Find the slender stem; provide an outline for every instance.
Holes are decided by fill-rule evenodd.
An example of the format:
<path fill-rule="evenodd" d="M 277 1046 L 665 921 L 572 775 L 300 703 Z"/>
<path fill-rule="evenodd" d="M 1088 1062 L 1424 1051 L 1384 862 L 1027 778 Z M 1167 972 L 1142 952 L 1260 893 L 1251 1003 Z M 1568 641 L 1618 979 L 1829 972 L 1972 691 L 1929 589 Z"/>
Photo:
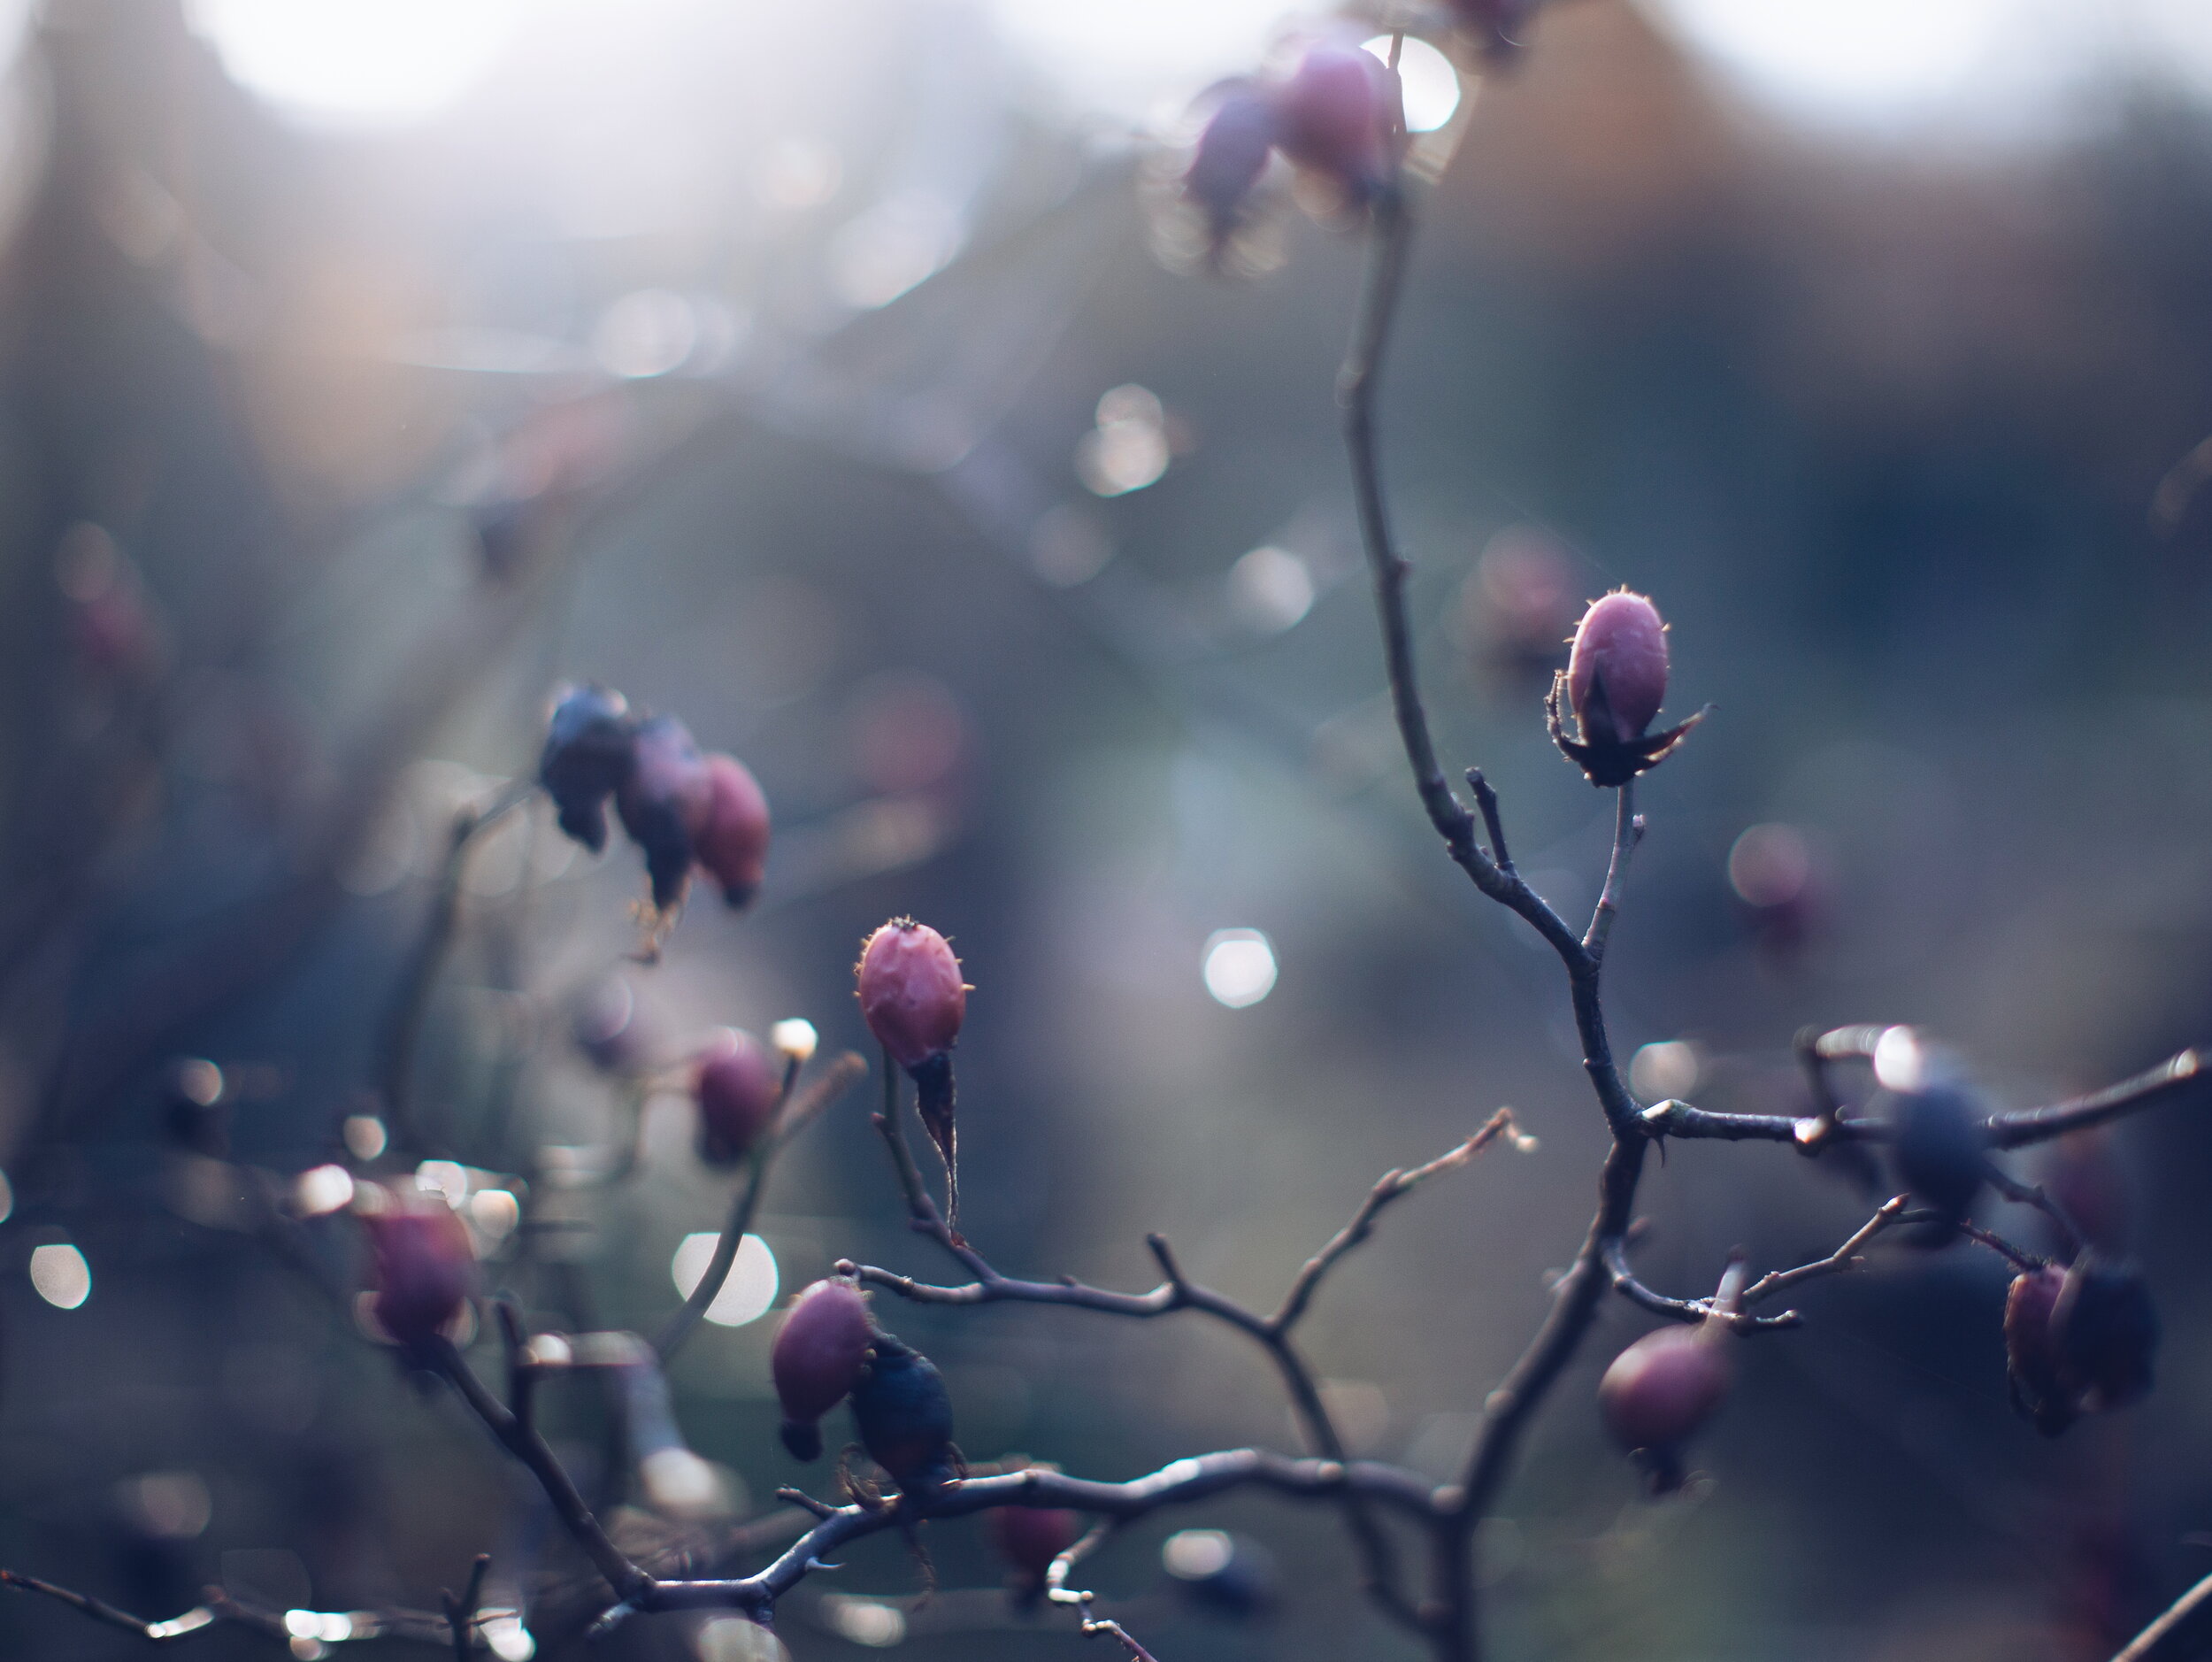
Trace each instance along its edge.
<path fill-rule="evenodd" d="M 2200 1048 L 2182 1051 L 2154 1068 L 2090 1096 L 2034 1110 L 1994 1115 L 1985 1124 L 1992 1145 L 2003 1150 L 2050 1140 L 2063 1134 L 2181 1097 L 2194 1096 L 2212 1083 L 2212 1054 Z"/>
<path fill-rule="evenodd" d="M 747 1180 L 736 1196 L 705 1273 L 655 1341 L 655 1351 L 664 1367 L 691 1335 L 720 1293 L 757 1212 L 774 1159 L 799 1131 L 865 1073 L 865 1066 L 856 1054 L 845 1053 L 833 1059 L 806 1090 L 794 1091 L 796 1066 L 787 1070 L 782 1102 L 775 1123 L 749 1158 Z M 887 1089 L 895 1094 L 895 1079 L 887 1066 Z"/>
<path fill-rule="evenodd" d="M 2202 1624 L 2190 1624 L 2190 1618 L 2212 1601 L 2212 1574 L 2201 1579 L 2147 1627 L 2113 1658 L 2112 1662 L 2182 1662 L 2200 1653 L 2198 1648 L 2203 1641 Z"/>
<path fill-rule="evenodd" d="M 650 1590 L 654 1580 L 614 1545 L 552 1450 L 534 1427 L 500 1404 L 479 1380 L 456 1347 L 442 1338 L 431 1341 L 426 1354 L 433 1367 L 449 1381 L 493 1435 L 534 1476 L 563 1525 L 620 1600 L 633 1602 Z"/>
<path fill-rule="evenodd" d="M 465 1594 L 457 1599 L 448 1590 L 442 1595 L 442 1603 L 451 1635 L 455 1662 L 469 1662 L 472 1644 L 474 1619 L 481 1601 L 482 1589 L 490 1563 L 489 1554 L 480 1554 L 474 1560 Z"/>
<path fill-rule="evenodd" d="M 663 1366 L 672 1360 L 720 1294 L 757 1212 L 772 1161 L 772 1150 L 764 1148 L 756 1150 L 749 1160 L 747 1179 L 736 1196 L 707 1269 L 680 1310 L 669 1320 L 654 1341 L 655 1352 Z"/>
<path fill-rule="evenodd" d="M 1628 863 L 1645 832 L 1645 821 L 1633 809 L 1634 781 L 1631 780 L 1616 789 L 1616 828 L 1612 850 L 1601 892 L 1581 943 L 1585 952 L 1594 960 L 1601 963 L 1624 890 Z"/>
<path fill-rule="evenodd" d="M 1147 1242 L 1165 1278 L 1158 1288 L 1141 1295 L 1117 1293 L 1068 1280 L 1056 1283 L 1022 1281 L 1000 1274 L 967 1241 L 955 1235 L 927 1190 L 897 1117 L 900 1096 L 887 1088 L 885 1112 L 875 1116 L 907 1200 L 911 1223 L 978 1278 L 964 1288 L 935 1288 L 871 1266 L 840 1261 L 837 1270 L 919 1303 L 972 1304 L 995 1302 L 1055 1304 L 1145 1319 L 1189 1308 L 1209 1314 L 1255 1339 L 1276 1366 L 1309 1447 L 1339 1471 L 1348 1464 L 1347 1449 L 1310 1366 L 1288 1335 L 1329 1266 L 1371 1231 L 1373 1213 L 1425 1177 L 1463 1162 L 1512 1124 L 1502 1112 L 1466 1144 L 1412 1173 L 1391 1173 L 1371 1194 L 1354 1224 L 1304 1267 L 1281 1310 L 1268 1318 L 1185 1277 L 1167 1241 L 1155 1234 Z M 1346 1522 L 1362 1559 L 1365 1592 L 1393 1620 L 1417 1632 L 1423 1625 L 1416 1606 L 1402 1593 L 1395 1548 L 1360 1495 L 1348 1487 L 1341 1498 Z"/>
<path fill-rule="evenodd" d="M 1510 1109 L 1501 1109 L 1472 1136 L 1446 1154 L 1412 1171 L 1392 1171 L 1379 1181 L 1351 1221 L 1316 1253 L 1302 1268 L 1280 1306 L 1266 1323 L 1275 1332 L 1286 1332 L 1302 1318 L 1323 1279 L 1336 1262 L 1371 1237 L 1377 1217 L 1389 1205 L 1430 1177 L 1463 1165 L 1501 1135 L 1512 1135 L 1522 1146 L 1533 1147 L 1533 1140 L 1519 1135 Z"/>
<path fill-rule="evenodd" d="M 52 1598 L 104 1625 L 131 1632 L 144 1639 L 159 1642 L 178 1639 L 211 1625 L 217 1619 L 216 1612 L 204 1604 L 166 1621 L 152 1621 L 131 1614 L 96 1598 L 10 1570 L 0 1569 L 0 1584 Z"/>
<path fill-rule="evenodd" d="M 528 799 L 536 789 L 534 779 L 521 777 L 510 781 L 484 807 L 466 807 L 456 813 L 432 906 L 387 1013 L 379 1055 L 379 1087 L 391 1141 L 399 1149 L 422 1147 L 413 1119 L 412 1089 L 415 1059 L 432 990 L 457 931 L 467 858 L 479 835 Z"/>

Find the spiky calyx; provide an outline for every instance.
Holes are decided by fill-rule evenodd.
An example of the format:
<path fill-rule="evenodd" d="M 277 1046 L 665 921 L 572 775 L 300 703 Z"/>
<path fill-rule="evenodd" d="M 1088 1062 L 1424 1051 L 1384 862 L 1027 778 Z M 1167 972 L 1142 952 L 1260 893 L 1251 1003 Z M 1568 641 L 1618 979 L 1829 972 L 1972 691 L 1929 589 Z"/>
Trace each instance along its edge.
<path fill-rule="evenodd" d="M 1670 669 L 1665 626 L 1650 599 L 1621 589 L 1594 601 L 1575 630 L 1568 669 L 1558 673 L 1547 700 L 1548 723 L 1555 743 L 1599 787 L 1618 787 L 1664 759 L 1704 715 L 1702 711 L 1673 727 L 1655 735 L 1647 731 L 1663 703 Z M 1569 739 L 1562 712 L 1563 704 L 1574 716 L 1578 735 Z"/>

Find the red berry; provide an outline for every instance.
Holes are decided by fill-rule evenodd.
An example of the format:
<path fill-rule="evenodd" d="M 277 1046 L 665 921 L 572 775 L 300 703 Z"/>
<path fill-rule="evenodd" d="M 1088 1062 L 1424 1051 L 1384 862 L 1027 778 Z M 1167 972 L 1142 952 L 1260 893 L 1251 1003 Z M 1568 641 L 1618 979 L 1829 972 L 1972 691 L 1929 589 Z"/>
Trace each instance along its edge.
<path fill-rule="evenodd" d="M 778 1057 L 750 1033 L 726 1028 L 701 1061 L 694 1081 L 694 1096 L 699 1111 L 700 1153 L 708 1165 L 731 1165 L 748 1155 L 771 1124 L 782 1098 L 784 1067 Z"/>
<path fill-rule="evenodd" d="M 454 1211 L 439 1200 L 403 1200 L 391 1210 L 365 1217 L 373 1250 L 373 1316 L 388 1335 L 403 1345 L 416 1348 L 442 1333 L 457 1316 L 477 1286 L 477 1265 L 467 1227 Z"/>
<path fill-rule="evenodd" d="M 783 1320 L 771 1350 L 772 1375 L 785 1416 L 781 1438 L 795 1458 L 810 1460 L 819 1457 L 822 1445 L 817 1421 L 851 1392 L 866 1366 L 873 1337 L 865 1296 L 849 1281 L 835 1280 L 815 1282 L 799 1296 Z"/>
<path fill-rule="evenodd" d="M 1053 1561 L 1079 1540 L 1084 1527 L 1081 1514 L 1068 1509 L 1008 1506 L 993 1510 L 988 1515 L 993 1544 L 1027 1587 L 1041 1586 Z"/>
<path fill-rule="evenodd" d="M 1604 596 L 1592 604 L 1576 629 L 1567 675 L 1569 699 L 1586 744 L 1632 743 L 1644 736 L 1664 700 L 1670 666 L 1663 624 L 1649 599 L 1624 590 Z"/>
<path fill-rule="evenodd" d="M 1710 1322 L 1695 1327 L 1670 1327 L 1647 1335 L 1619 1353 L 1602 1377 L 1597 1395 L 1608 1430 L 1625 1450 L 1645 1456 L 1656 1488 L 1671 1489 L 1680 1482 L 1679 1450 L 1711 1417 L 1727 1395 L 1734 1370 L 1724 1349 L 1729 1330 Z"/>
<path fill-rule="evenodd" d="M 857 994 L 867 1027 L 895 1060 L 910 1072 L 950 1051 L 964 1018 L 966 990 L 958 960 L 941 934 L 909 918 L 899 918 L 879 927 L 866 940 L 856 970 Z"/>
<path fill-rule="evenodd" d="M 1384 183 L 1389 174 L 1389 146 L 1399 96 L 1395 74 L 1371 53 L 1350 46 L 1320 45 L 1309 51 L 1289 80 L 1278 88 L 1274 99 L 1279 147 L 1294 163 L 1334 180 L 1351 197 L 1363 199 Z"/>
<path fill-rule="evenodd" d="M 763 879 L 771 835 L 769 803 L 749 770 L 733 758 L 718 753 L 705 757 L 709 789 L 696 819 L 687 827 L 696 861 L 719 886 L 729 906 L 742 907 L 753 898 Z"/>

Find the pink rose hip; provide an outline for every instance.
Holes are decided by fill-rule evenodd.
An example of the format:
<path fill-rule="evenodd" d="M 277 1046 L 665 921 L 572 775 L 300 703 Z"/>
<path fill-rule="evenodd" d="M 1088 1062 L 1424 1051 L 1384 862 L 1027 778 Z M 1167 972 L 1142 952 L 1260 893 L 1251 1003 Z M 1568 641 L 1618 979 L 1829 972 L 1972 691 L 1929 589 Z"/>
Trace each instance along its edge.
<path fill-rule="evenodd" d="M 811 1461 L 823 1451 L 818 1421 L 852 1391 L 866 1366 L 873 1337 L 865 1297 L 849 1281 L 816 1281 L 800 1295 L 784 1318 L 772 1347 L 771 1371 L 784 1418 L 780 1435 L 794 1458 Z"/>
<path fill-rule="evenodd" d="M 718 752 L 705 757 L 709 788 L 704 806 L 690 833 L 696 863 L 717 882 L 728 906 L 740 909 L 749 903 L 761 886 L 771 838 L 771 819 L 768 801 L 751 773 L 737 759 Z"/>
<path fill-rule="evenodd" d="M 1568 668 L 1558 673 L 1546 707 L 1554 743 L 1598 786 L 1619 787 L 1664 758 L 1702 716 L 1702 712 L 1655 735 L 1648 731 L 1665 698 L 1670 668 L 1665 627 L 1655 605 L 1647 598 L 1621 589 L 1591 604 L 1575 631 Z M 1578 732 L 1570 740 L 1563 717 L 1563 703 L 1572 714 Z"/>
<path fill-rule="evenodd" d="M 738 1030 L 725 1030 L 700 1061 L 694 1079 L 694 1096 L 699 1113 L 699 1146 L 702 1158 L 712 1166 L 732 1165 L 750 1153 L 771 1125 L 782 1098 L 785 1067 L 776 1054 L 751 1034 Z"/>
<path fill-rule="evenodd" d="M 418 1348 L 442 1333 L 457 1316 L 476 1289 L 479 1271 L 466 1225 L 441 1200 L 401 1201 L 392 1211 L 365 1217 L 373 1254 L 371 1312 L 388 1335 L 404 1347 Z"/>

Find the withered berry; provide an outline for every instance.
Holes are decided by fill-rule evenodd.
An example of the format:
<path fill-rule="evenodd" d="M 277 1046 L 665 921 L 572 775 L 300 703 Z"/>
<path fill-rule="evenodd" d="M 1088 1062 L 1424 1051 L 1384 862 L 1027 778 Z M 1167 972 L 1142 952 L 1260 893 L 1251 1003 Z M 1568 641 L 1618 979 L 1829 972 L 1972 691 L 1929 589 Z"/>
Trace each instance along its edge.
<path fill-rule="evenodd" d="M 959 1457 L 952 1443 L 953 1422 L 951 1400 L 935 1365 L 890 1334 L 876 1329 L 865 1367 L 851 1392 L 851 1407 L 864 1449 L 906 1494 L 926 1494 L 959 1476 Z"/>
<path fill-rule="evenodd" d="M 616 795 L 617 809 L 626 829 L 645 855 L 654 904 L 665 912 L 683 900 L 694 857 L 690 827 L 703 820 L 713 786 L 706 762 L 684 723 L 672 716 L 660 715 L 645 719 L 634 731 L 634 766 Z"/>
<path fill-rule="evenodd" d="M 1599 787 L 1617 787 L 1663 760 L 1701 718 L 1703 712 L 1656 735 L 1647 733 L 1664 700 L 1670 671 L 1665 627 L 1649 599 L 1622 590 L 1601 597 L 1588 608 L 1574 633 L 1569 666 L 1556 676 L 1546 706 L 1554 743 Z M 1576 741 L 1566 737 L 1561 710 L 1563 701 L 1571 709 L 1578 730 Z"/>
<path fill-rule="evenodd" d="M 607 799 L 623 787 L 633 769 L 635 727 L 621 694 L 595 685 L 565 689 L 553 709 L 539 766 L 539 779 L 555 802 L 561 830 L 595 854 L 605 847 Z"/>
<path fill-rule="evenodd" d="M 1265 168 L 1279 130 L 1274 102 L 1256 87 L 1240 86 L 1225 95 L 1202 129 L 1182 184 L 1186 196 L 1204 213 L 1212 246 L 1218 252 L 1242 219 L 1245 206 Z"/>
<path fill-rule="evenodd" d="M 818 1281 L 802 1292 L 786 1314 L 771 1349 L 771 1372 L 784 1417 L 780 1434 L 787 1450 L 799 1460 L 813 1460 L 823 1452 L 818 1420 L 850 1393 L 866 1365 L 872 1336 L 866 1298 L 852 1282 L 841 1279 Z"/>
<path fill-rule="evenodd" d="M 772 1123 L 781 1100 L 785 1067 L 777 1055 L 749 1032 L 725 1028 L 700 1060 L 694 1078 L 694 1096 L 699 1117 L 699 1150 L 702 1159 L 711 1166 L 731 1166 L 749 1154 Z"/>
<path fill-rule="evenodd" d="M 2066 1270 L 2050 1265 L 2020 1273 L 2008 1290 L 2002 1324 L 2013 1404 L 2047 1437 L 2062 1434 L 2081 1413 L 2113 1409 L 2138 1401 L 2150 1390 L 2161 1324 L 2144 1279 L 2137 1271 L 2085 1254 Z"/>
<path fill-rule="evenodd" d="M 1968 1215 L 1990 1171 L 1979 1102 L 1964 1085 L 1939 1080 L 1915 1090 L 1893 1092 L 1891 1116 L 1893 1131 L 1892 1153 L 1898 1177 L 1917 1199 L 1939 1214 L 1942 1220 L 1920 1237 L 1923 1245 L 1947 1245 Z"/>

